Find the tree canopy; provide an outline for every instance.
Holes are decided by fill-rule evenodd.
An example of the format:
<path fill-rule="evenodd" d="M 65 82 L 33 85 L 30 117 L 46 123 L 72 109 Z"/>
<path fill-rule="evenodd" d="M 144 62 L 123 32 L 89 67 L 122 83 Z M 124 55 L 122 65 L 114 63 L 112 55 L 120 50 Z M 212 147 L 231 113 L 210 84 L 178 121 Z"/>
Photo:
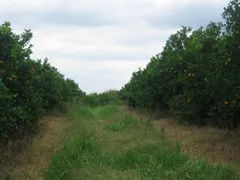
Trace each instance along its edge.
<path fill-rule="evenodd" d="M 189 27 L 185 27 L 170 36 L 165 45 L 162 52 L 153 57 L 145 69 L 140 69 L 132 74 L 132 78 L 120 91 L 121 97 L 125 100 L 132 106 L 152 108 L 166 108 L 170 110 L 180 119 L 193 123 L 204 125 L 206 124 L 206 117 L 211 115 L 211 123 L 217 126 L 224 127 L 236 127 L 240 120 L 240 44 L 240 2 L 237 0 L 232 0 L 224 10 L 223 17 L 226 22 L 222 23 L 210 22 L 205 28 L 201 27 L 195 31 Z"/>

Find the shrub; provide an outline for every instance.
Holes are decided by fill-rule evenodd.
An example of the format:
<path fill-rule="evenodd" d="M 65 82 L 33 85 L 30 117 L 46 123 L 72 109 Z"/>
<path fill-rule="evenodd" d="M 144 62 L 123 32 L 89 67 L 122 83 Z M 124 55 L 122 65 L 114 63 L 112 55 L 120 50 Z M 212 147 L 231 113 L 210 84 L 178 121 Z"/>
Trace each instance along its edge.
<path fill-rule="evenodd" d="M 120 103 L 120 99 L 118 93 L 118 91 L 114 90 L 110 90 L 106 91 L 102 93 L 92 93 L 86 96 L 85 100 L 85 104 L 87 104 L 94 107 L 99 106 L 104 106 L 110 104 L 118 104 Z"/>

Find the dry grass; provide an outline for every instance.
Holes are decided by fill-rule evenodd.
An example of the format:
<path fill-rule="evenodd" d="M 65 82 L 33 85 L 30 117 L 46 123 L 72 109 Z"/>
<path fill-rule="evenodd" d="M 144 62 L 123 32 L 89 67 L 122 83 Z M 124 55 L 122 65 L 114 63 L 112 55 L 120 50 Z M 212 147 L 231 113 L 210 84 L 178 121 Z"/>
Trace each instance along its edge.
<path fill-rule="evenodd" d="M 61 142 L 63 138 L 64 132 L 69 126 L 69 122 L 65 120 L 66 118 L 62 116 L 57 116 L 51 117 L 45 117 L 41 122 L 41 131 L 39 135 L 32 139 L 32 143 L 28 144 L 24 150 L 15 157 L 11 161 L 3 170 L 2 177 L 0 175 L 0 179 L 4 179 L 31 180 L 31 179 L 35 180 L 39 180 L 43 179 L 44 170 L 47 166 L 51 158 L 61 147 Z M 3 173 L 4 175 L 6 177 L 3 177 Z"/>
<path fill-rule="evenodd" d="M 164 128 L 165 135 L 174 141 L 178 141 L 181 145 L 182 151 L 188 154 L 193 157 L 197 158 L 202 157 L 212 163 L 223 164 L 231 164 L 238 167 L 240 171 L 240 130 L 230 131 L 213 128 L 209 127 L 205 127 L 199 128 L 194 126 L 181 124 L 170 118 L 162 117 L 164 118 L 156 118 L 152 121 L 154 125 L 153 127 L 160 131 Z M 144 111 L 140 111 L 132 108 L 127 110 L 130 111 L 137 116 L 144 117 L 144 119 L 148 119 L 149 114 Z"/>
<path fill-rule="evenodd" d="M 240 139 L 240 131 L 232 131 L 232 132 L 211 128 L 209 127 L 199 128 L 187 125 L 181 125 L 170 119 L 162 119 L 154 121 L 155 126 L 158 130 L 164 127 L 166 135 L 172 139 L 180 142 L 182 146 L 182 150 L 187 153 L 195 157 L 203 157 L 209 161 L 213 163 L 227 163 L 235 165 L 240 166 L 240 144 L 238 143 Z"/>

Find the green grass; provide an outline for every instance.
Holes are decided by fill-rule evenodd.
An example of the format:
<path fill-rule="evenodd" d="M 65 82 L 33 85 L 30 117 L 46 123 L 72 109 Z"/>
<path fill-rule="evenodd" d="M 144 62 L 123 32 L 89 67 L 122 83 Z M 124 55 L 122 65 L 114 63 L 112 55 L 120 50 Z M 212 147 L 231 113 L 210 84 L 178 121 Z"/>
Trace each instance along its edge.
<path fill-rule="evenodd" d="M 119 113 L 120 110 L 118 106 L 114 105 L 107 105 L 105 106 L 96 108 L 98 109 L 98 113 L 97 116 L 100 117 L 106 117 L 114 114 Z"/>
<path fill-rule="evenodd" d="M 105 127 L 105 129 L 112 131 L 119 131 L 125 129 L 125 128 L 130 126 L 131 127 L 136 127 L 138 124 L 139 123 L 137 119 L 134 118 L 130 115 L 126 114 L 124 118 L 124 119 L 119 122 L 110 124 L 106 124 Z"/>
<path fill-rule="evenodd" d="M 94 108 L 75 106 L 70 113 L 69 116 L 73 124 L 73 127 L 77 129 L 72 135 L 72 139 L 65 142 L 63 148 L 54 156 L 47 169 L 45 175 L 46 180 L 82 180 L 100 180 L 104 179 L 119 180 L 141 180 L 139 179 L 150 180 L 158 179 L 174 180 L 178 179 L 181 180 L 231 180 L 237 179 L 236 173 L 234 169 L 227 165 L 211 165 L 203 160 L 194 160 L 181 152 L 181 146 L 171 142 L 164 137 L 162 132 L 157 132 L 154 128 L 148 129 L 143 125 L 139 123 L 137 119 L 132 116 L 121 111 L 119 107 L 115 106 L 110 106 Z"/>
<path fill-rule="evenodd" d="M 92 109 L 91 107 L 80 105 L 76 105 L 76 104 L 72 106 L 70 111 L 67 115 L 69 120 L 80 119 L 78 118 L 83 119 L 93 119 L 94 117 L 94 113 L 93 115 Z"/>

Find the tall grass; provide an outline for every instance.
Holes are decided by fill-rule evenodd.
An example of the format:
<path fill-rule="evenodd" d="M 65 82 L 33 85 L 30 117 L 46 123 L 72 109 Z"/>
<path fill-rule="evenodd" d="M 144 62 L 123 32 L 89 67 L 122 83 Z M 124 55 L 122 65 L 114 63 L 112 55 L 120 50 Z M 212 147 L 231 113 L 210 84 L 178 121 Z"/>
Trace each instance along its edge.
<path fill-rule="evenodd" d="M 92 179 L 96 180 L 109 179 L 115 180 L 130 179 L 146 179 L 157 180 L 162 179 L 177 180 L 212 180 L 233 180 L 237 179 L 236 173 L 232 167 L 225 165 L 211 165 L 202 160 L 194 160 L 182 153 L 180 144 L 172 145 L 159 133 L 160 140 L 152 140 L 150 135 L 156 136 L 154 130 L 146 132 L 137 119 L 128 114 L 123 113 L 118 107 L 108 106 L 99 108 L 83 108 L 77 112 L 73 111 L 75 115 L 71 116 L 76 118 L 78 121 L 82 121 L 85 126 L 80 126 L 81 133 L 75 134 L 74 137 L 64 144 L 63 148 L 53 158 L 46 171 L 45 176 L 46 180 L 59 180 Z M 132 138 L 127 137 L 130 145 L 129 148 L 123 148 L 128 143 L 116 143 L 114 150 L 108 147 L 117 140 L 116 137 L 124 139 L 127 134 Z M 138 135 L 148 133 L 144 140 L 140 139 L 138 144 L 131 143 L 131 139 L 143 138 Z M 102 120 L 103 116 L 107 119 L 105 123 L 109 123 L 109 118 L 112 124 L 107 126 L 105 125 L 101 126 L 98 121 Z M 93 133 L 89 133 L 89 127 L 99 128 Z M 95 118 L 90 121 L 86 118 Z M 118 131 L 123 129 L 125 131 Z M 110 133 L 114 131 L 117 133 Z M 105 138 L 102 137 L 104 133 Z"/>
<path fill-rule="evenodd" d="M 103 178 L 111 178 L 106 174 L 111 174 L 110 171 L 121 171 L 124 175 L 125 171 L 134 170 L 137 177 L 138 173 L 142 179 L 180 179 L 184 180 L 189 179 L 203 180 L 207 179 L 226 180 L 226 179 L 230 180 L 237 179 L 235 172 L 230 166 L 210 165 L 203 161 L 196 161 L 192 160 L 187 156 L 176 151 L 170 151 L 166 150 L 159 145 L 150 144 L 143 147 L 137 147 L 127 151 L 119 153 L 115 152 L 110 153 L 106 153 L 101 149 L 101 145 L 91 137 L 85 135 L 76 137 L 66 144 L 63 148 L 53 159 L 46 172 L 46 179 L 53 180 L 77 179 L 74 176 L 74 170 L 83 168 L 87 171 L 93 171 L 97 167 L 99 175 Z"/>
<path fill-rule="evenodd" d="M 90 138 L 86 135 L 81 135 L 83 136 L 79 136 L 75 137 L 65 144 L 62 150 L 55 155 L 46 172 L 46 179 L 52 180 L 57 179 L 72 179 L 71 172 L 73 168 L 80 168 L 85 166 L 92 162 L 93 161 L 92 157 L 97 155 L 99 150 L 98 151 L 99 146 Z"/>
<path fill-rule="evenodd" d="M 94 113 L 93 115 L 92 109 L 91 107 L 77 104 L 73 104 L 71 107 L 70 111 L 67 115 L 67 116 L 69 120 L 80 119 L 93 119 L 94 117 Z"/>
<path fill-rule="evenodd" d="M 125 116 L 123 120 L 119 122 L 110 124 L 106 124 L 105 127 L 105 129 L 112 131 L 119 131 L 124 129 L 129 126 L 134 127 L 136 127 L 138 124 L 139 123 L 137 119 L 136 119 L 132 116 L 128 114 L 125 114 Z"/>
<path fill-rule="evenodd" d="M 98 112 L 97 110 L 98 114 L 97 113 L 98 117 L 105 117 L 113 115 L 119 113 L 120 109 L 119 110 L 119 106 L 115 105 L 105 105 L 107 106 L 99 107 L 97 108 Z"/>

